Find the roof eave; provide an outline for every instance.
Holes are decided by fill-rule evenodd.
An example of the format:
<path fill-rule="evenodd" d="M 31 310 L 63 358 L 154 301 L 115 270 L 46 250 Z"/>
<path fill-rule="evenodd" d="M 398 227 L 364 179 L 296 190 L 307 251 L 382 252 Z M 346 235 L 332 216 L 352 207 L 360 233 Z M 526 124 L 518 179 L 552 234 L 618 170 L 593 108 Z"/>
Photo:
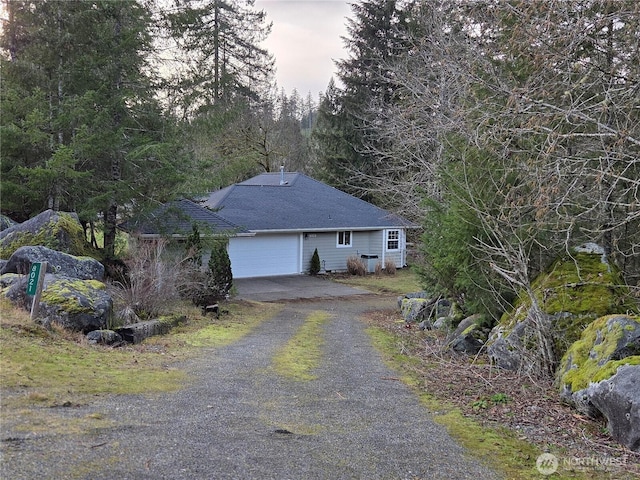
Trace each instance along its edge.
<path fill-rule="evenodd" d="M 391 229 L 416 228 L 421 228 L 415 225 L 411 226 L 401 225 L 386 225 L 384 226 L 351 227 L 336 227 L 314 228 L 304 228 L 282 229 L 250 229 L 250 231 L 256 234 L 273 233 L 317 233 L 343 231 L 369 231 Z"/>
<path fill-rule="evenodd" d="M 157 239 L 161 238 L 180 239 L 184 239 L 188 238 L 192 234 L 143 234 L 135 232 L 131 232 L 131 234 L 143 239 Z M 220 233 L 208 234 L 201 233 L 201 236 L 205 238 L 212 237 L 253 237 L 257 234 L 253 232 L 238 232 L 234 233 L 230 232 L 218 232 Z"/>

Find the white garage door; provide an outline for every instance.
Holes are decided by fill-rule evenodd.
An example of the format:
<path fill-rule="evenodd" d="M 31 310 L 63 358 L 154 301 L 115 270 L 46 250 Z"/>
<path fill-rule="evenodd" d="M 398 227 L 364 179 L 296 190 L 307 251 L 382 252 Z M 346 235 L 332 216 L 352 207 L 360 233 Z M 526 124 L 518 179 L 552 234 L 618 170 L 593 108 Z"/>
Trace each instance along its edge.
<path fill-rule="evenodd" d="M 299 235 L 258 235 L 254 237 L 234 237 L 229 239 L 229 255 L 231 263 L 233 277 L 238 278 L 272 276 L 300 273 L 299 262 L 300 255 L 299 250 Z"/>

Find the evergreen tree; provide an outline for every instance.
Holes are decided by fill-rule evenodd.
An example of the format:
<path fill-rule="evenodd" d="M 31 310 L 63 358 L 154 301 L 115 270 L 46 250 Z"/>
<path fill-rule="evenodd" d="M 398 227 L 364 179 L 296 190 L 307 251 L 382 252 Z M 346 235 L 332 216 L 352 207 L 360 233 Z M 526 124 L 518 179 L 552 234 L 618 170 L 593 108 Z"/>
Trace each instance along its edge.
<path fill-rule="evenodd" d="M 2 147 L 3 151 L 2 176 L 3 211 L 12 211 L 22 204 L 20 216 L 29 217 L 47 207 L 76 211 L 81 218 L 92 220 L 101 214 L 104 224 L 105 257 L 113 257 L 117 224 L 122 206 L 134 207 L 155 199 L 165 201 L 174 186 L 182 180 L 178 170 L 181 157 L 178 145 L 171 140 L 172 120 L 164 117 L 153 95 L 146 55 L 151 48 L 150 13 L 143 4 L 135 2 L 71 2 L 25 0 L 5 3 L 9 18 L 2 35 L 2 110 L 10 113 L 2 116 Z"/>
<path fill-rule="evenodd" d="M 226 241 L 215 241 L 208 264 L 208 271 L 207 292 L 216 301 L 225 298 L 232 288 L 232 275 L 231 264 L 226 247 Z"/>
<path fill-rule="evenodd" d="M 349 57 L 337 63 L 339 69 L 338 76 L 344 86 L 343 90 L 328 91 L 320 107 L 318 127 L 321 131 L 315 139 L 325 176 L 335 185 L 349 192 L 371 200 L 371 192 L 368 187 L 370 177 L 376 175 L 375 149 L 370 145 L 380 143 L 380 137 L 375 134 L 375 119 L 394 102 L 394 96 L 397 86 L 389 73 L 392 60 L 406 50 L 409 44 L 408 34 L 411 3 L 398 0 L 364 0 L 352 5 L 354 17 L 348 21 L 348 37 L 345 41 Z"/>
<path fill-rule="evenodd" d="M 2 185 L 3 211 L 21 221 L 46 208 L 72 208 L 81 203 L 85 176 L 76 173 L 77 158 L 67 146 L 72 127 L 69 120 L 73 115 L 73 103 L 68 100 L 70 92 L 74 90 L 79 82 L 79 76 L 69 67 L 80 54 L 79 49 L 68 29 L 83 29 L 79 23 L 80 7 L 72 3 L 52 2 L 43 3 L 24 1 L 3 3 L 8 18 L 3 27 L 0 41 L 2 48 L 0 72 L 2 76 L 1 105 L 2 112 L 0 141 L 2 152 Z"/>
<path fill-rule="evenodd" d="M 349 169 L 350 165 L 354 164 L 358 155 L 353 146 L 357 141 L 357 133 L 350 124 L 348 115 L 342 104 L 342 93 L 331 78 L 326 93 L 322 98 L 319 105 L 316 124 L 311 135 L 311 149 L 315 158 L 313 169 L 316 177 L 347 191 L 351 190 L 348 185 L 347 180 L 352 173 Z"/>
<path fill-rule="evenodd" d="M 173 100 L 175 106 L 179 105 L 185 118 L 192 118 L 195 114 L 210 112 L 213 106 L 229 108 L 238 101 L 256 101 L 268 90 L 273 72 L 274 60 L 267 50 L 259 45 L 271 31 L 271 24 L 266 22 L 266 13 L 252 9 L 255 1 L 223 0 L 181 0 L 176 2 L 176 7 L 165 13 L 171 39 L 177 46 L 179 54 L 175 61 L 179 73 L 169 80 L 173 91 L 178 98 Z"/>

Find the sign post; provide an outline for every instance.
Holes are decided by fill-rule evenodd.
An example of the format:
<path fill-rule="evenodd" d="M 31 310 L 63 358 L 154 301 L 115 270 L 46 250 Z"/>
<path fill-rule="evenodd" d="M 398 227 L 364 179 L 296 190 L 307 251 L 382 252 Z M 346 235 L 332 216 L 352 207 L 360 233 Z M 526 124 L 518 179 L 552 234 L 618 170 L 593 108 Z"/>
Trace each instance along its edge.
<path fill-rule="evenodd" d="M 36 317 L 38 313 L 41 294 L 44 280 L 49 262 L 37 262 L 32 264 L 30 270 L 27 282 L 27 295 L 34 296 L 30 315 L 32 320 Z"/>

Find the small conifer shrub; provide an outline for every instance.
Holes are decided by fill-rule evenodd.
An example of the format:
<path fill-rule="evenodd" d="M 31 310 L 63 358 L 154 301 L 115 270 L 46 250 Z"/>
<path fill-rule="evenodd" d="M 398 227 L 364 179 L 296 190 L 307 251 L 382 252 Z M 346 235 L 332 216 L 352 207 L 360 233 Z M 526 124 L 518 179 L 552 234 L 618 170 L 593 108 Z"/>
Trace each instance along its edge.
<path fill-rule="evenodd" d="M 310 268 L 309 270 L 311 275 L 316 275 L 320 272 L 321 266 L 320 259 L 317 248 L 316 248 L 312 256 L 310 264 Z"/>
<path fill-rule="evenodd" d="M 216 300 L 224 298 L 230 292 L 232 285 L 232 275 L 231 264 L 226 247 L 226 242 L 219 241 L 214 244 L 211 252 L 211 256 L 208 263 L 209 268 L 207 285 L 210 295 Z"/>
<path fill-rule="evenodd" d="M 192 228 L 192 232 L 187 238 L 185 245 L 185 253 L 186 257 L 191 264 L 197 268 L 200 268 L 202 265 L 202 242 L 200 233 L 197 225 L 193 223 Z"/>

